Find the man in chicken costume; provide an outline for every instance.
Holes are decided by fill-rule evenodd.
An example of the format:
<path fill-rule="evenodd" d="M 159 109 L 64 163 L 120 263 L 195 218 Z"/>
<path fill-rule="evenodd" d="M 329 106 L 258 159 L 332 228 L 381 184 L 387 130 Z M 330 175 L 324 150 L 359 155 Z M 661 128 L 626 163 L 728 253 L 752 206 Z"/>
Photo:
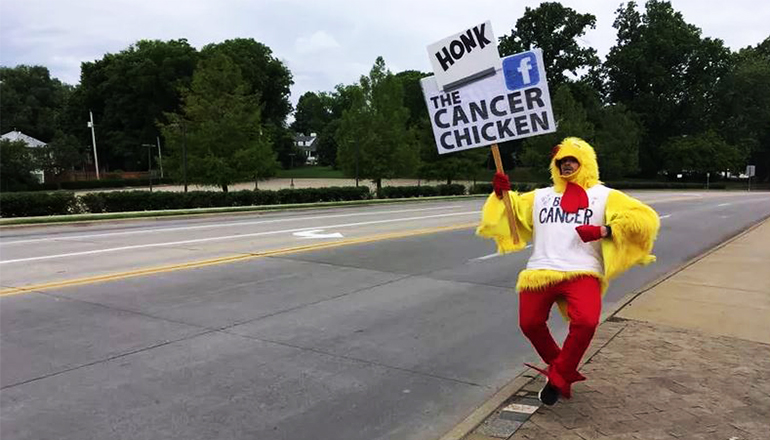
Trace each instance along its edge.
<path fill-rule="evenodd" d="M 494 194 L 490 195 L 483 208 L 481 223 L 477 230 L 478 235 L 495 240 L 500 254 L 524 249 L 528 241 L 533 241 L 533 252 L 524 271 L 520 272 L 516 288 L 519 293 L 519 321 L 521 329 L 548 367 L 543 373 L 547 376 L 547 382 L 539 395 L 544 404 L 553 405 L 560 396 L 571 398 L 571 384 L 586 379 L 576 369 L 590 343 L 600 318 L 601 300 L 609 281 L 634 265 L 652 263 L 656 258 L 650 254 L 659 228 L 659 217 L 652 208 L 621 192 L 601 185 L 595 151 L 582 139 L 570 137 L 554 148 L 550 165 L 553 186 L 521 194 L 511 192 L 507 176 L 498 172 L 493 180 Z M 554 301 L 558 304 L 561 313 L 569 322 L 569 333 L 560 349 L 547 327 L 547 320 Z M 510 198 L 514 213 L 518 242 L 514 243 L 502 198 L 505 193 Z"/>

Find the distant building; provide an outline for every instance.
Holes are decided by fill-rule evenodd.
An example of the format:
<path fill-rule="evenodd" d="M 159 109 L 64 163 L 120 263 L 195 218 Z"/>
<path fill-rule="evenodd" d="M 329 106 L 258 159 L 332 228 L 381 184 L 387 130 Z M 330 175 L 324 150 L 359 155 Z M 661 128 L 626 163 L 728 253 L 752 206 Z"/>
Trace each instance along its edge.
<path fill-rule="evenodd" d="M 37 139 L 16 130 L 3 134 L 0 139 L 4 140 L 15 141 L 21 141 L 25 143 L 29 149 L 40 148 L 44 147 L 48 144 Z M 44 183 L 45 177 L 43 170 L 34 170 L 32 173 L 35 177 L 40 183 Z"/>
<path fill-rule="evenodd" d="M 310 165 L 315 165 L 317 162 L 317 137 L 316 133 L 312 133 L 308 136 L 303 134 L 298 134 L 294 136 L 294 144 L 304 155 L 306 159 L 306 163 Z"/>

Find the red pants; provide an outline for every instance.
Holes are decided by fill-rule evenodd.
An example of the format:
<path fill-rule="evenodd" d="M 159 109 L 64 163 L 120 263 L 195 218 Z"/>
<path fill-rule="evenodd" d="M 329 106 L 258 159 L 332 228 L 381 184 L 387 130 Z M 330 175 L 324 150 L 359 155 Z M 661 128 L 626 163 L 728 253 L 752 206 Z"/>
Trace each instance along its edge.
<path fill-rule="evenodd" d="M 544 290 L 533 291 L 525 290 L 520 291 L 519 323 L 524 334 L 529 339 L 540 356 L 549 366 L 547 373 L 549 381 L 558 388 L 565 398 L 571 398 L 571 383 L 586 379 L 577 370 L 577 366 L 588 348 L 599 322 L 601 310 L 601 285 L 597 278 L 590 276 L 583 276 L 551 286 Z M 552 305 L 558 297 L 563 297 L 568 304 L 569 332 L 561 349 L 554 340 L 547 326 L 547 322 Z"/>

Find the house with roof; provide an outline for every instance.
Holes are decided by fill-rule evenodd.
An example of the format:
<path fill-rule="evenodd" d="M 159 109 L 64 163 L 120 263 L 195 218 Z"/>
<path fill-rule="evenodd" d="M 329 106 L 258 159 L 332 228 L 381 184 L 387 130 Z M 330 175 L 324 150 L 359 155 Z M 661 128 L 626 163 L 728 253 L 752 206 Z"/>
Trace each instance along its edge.
<path fill-rule="evenodd" d="M 312 133 L 308 136 L 303 134 L 296 134 L 294 137 L 294 144 L 296 148 L 300 150 L 305 157 L 305 164 L 314 165 L 317 163 L 317 140 L 318 138 L 316 133 Z"/>
<path fill-rule="evenodd" d="M 25 143 L 28 148 L 33 149 L 42 148 L 46 146 L 47 144 L 35 138 L 14 129 L 14 130 L 0 136 L 0 139 L 12 141 L 21 141 Z M 45 174 L 43 170 L 34 170 L 32 173 L 38 181 L 40 183 L 44 183 L 45 179 Z"/>

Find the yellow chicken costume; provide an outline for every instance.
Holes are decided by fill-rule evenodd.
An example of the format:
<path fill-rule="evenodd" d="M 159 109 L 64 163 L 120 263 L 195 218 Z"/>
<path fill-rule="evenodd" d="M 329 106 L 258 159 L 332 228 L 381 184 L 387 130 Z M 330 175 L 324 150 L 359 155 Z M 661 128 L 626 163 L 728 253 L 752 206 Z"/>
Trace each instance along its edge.
<path fill-rule="evenodd" d="M 481 222 L 477 230 L 478 236 L 494 239 L 500 253 L 520 251 L 533 241 L 533 254 L 524 270 L 520 272 L 516 288 L 520 297 L 519 320 L 522 330 L 549 367 L 545 372 L 549 381 L 541 392 L 541 400 L 552 405 L 560 396 L 571 397 L 571 383 L 585 379 L 576 369 L 598 325 L 602 297 L 610 280 L 636 264 L 644 265 L 656 261 L 651 251 L 659 229 L 659 217 L 652 208 L 621 192 L 606 187 L 599 181 L 599 170 L 594 149 L 582 139 L 570 137 L 554 148 L 550 168 L 553 186 L 521 194 L 507 191 L 510 187 L 506 175 L 495 175 L 495 193 L 491 194 L 483 207 Z M 546 324 L 549 312 L 554 302 L 558 304 L 562 315 L 570 321 L 569 333 L 561 349 L 554 341 Z M 503 191 L 510 198 L 514 213 L 518 243 L 514 244 L 502 199 Z M 578 170 L 563 176 L 559 165 L 564 159 L 578 162 Z"/>

